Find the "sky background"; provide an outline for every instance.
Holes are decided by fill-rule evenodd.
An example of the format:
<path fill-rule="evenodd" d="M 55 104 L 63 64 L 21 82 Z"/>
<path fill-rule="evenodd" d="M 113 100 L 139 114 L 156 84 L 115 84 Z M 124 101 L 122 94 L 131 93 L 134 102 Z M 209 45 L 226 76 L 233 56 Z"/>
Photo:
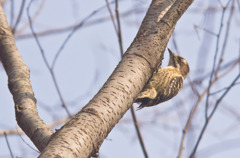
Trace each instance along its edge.
<path fill-rule="evenodd" d="M 108 11 L 105 7 L 86 21 L 85 25 L 75 32 L 62 51 L 56 63 L 54 70 L 62 95 L 72 114 L 77 113 L 95 95 L 105 82 L 120 60 L 120 54 L 117 37 Z M 195 87 L 202 93 L 208 85 L 209 74 L 212 68 L 217 39 L 214 34 L 218 33 L 221 20 L 222 8 L 218 0 L 207 1 L 195 0 L 177 24 L 174 33 L 179 52 L 189 63 L 191 70 L 189 76 L 191 80 L 195 80 L 201 83 Z M 174 99 L 157 106 L 136 111 L 144 140 L 150 158 L 175 158 L 178 153 L 182 132 L 189 114 L 197 100 L 192 91 L 186 79 L 183 89 Z M 63 109 L 51 76 L 44 62 L 35 40 L 31 37 L 26 36 L 32 33 L 27 24 L 28 20 L 26 8 L 30 1 L 27 0 L 22 19 L 15 35 L 17 47 L 31 73 L 30 79 L 37 101 L 37 107 L 41 118 L 48 124 L 68 116 Z M 238 98 L 239 94 L 239 85 L 236 85 L 223 100 L 213 117 L 201 142 L 197 152 L 197 157 L 221 158 L 230 157 L 234 158 L 240 156 L 240 111 Z M 58 29 L 75 25 L 106 4 L 104 0 L 81 1 L 73 0 L 56 0 L 46 1 L 34 0 L 30 9 L 30 13 L 33 18 L 35 32 Z M 119 158 L 126 157 L 143 158 L 143 156 L 132 121 L 129 110 L 106 138 L 100 150 L 100 157 L 105 158 Z M 150 1 L 136 0 L 121 0 L 119 3 L 124 51 L 128 48 L 135 36 L 149 6 Z M 8 129 L 14 129 L 18 128 L 15 118 L 13 100 L 7 86 L 7 77 L 1 64 L 0 69 L 0 104 L 2 108 L 0 115 L 0 131 Z M 239 58 L 239 38 L 240 32 L 239 5 L 235 2 L 235 8 L 231 24 L 223 65 Z M 63 32 L 46 36 L 39 36 L 39 40 L 50 65 L 63 42 L 72 30 L 68 30 Z M 192 150 L 204 122 L 205 97 L 198 109 L 186 138 L 184 157 L 188 157 Z M 35 157 L 39 154 L 24 143 L 19 135 L 7 136 L 15 157 Z M 239 72 L 238 66 L 216 83 L 211 92 L 213 92 L 228 86 Z M 4 137 L 0 135 L 0 157 L 6 158 L 10 156 Z M 230 9 L 227 9 L 224 19 L 223 31 L 220 37 L 219 50 L 222 50 Z M 10 0 L 4 4 L 4 10 L 10 24 Z M 222 93 L 210 97 L 210 105 L 214 104 Z M 20 7 L 21 1 L 15 1 L 15 20 Z M 167 46 L 176 52 L 173 38 L 171 38 Z M 21 136 L 31 147 L 36 148 L 25 135 Z M 164 53 L 163 68 L 168 62 L 168 53 Z M 222 5 L 226 6 L 227 0 L 222 0 Z M 135 110 L 138 105 L 134 103 Z M 111 4 L 112 10 L 115 4 Z"/>

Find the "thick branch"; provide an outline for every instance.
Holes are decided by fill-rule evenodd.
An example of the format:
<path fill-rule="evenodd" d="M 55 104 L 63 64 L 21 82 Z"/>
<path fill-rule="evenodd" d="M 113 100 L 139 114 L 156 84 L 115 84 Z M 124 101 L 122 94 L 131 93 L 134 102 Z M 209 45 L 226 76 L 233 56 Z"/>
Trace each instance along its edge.
<path fill-rule="evenodd" d="M 162 60 L 164 51 L 171 34 L 177 21 L 192 2 L 194 0 L 182 0 L 172 1 L 154 0 L 151 5 L 135 39 L 124 55 L 122 60 L 99 92 L 73 119 L 59 130 L 55 134 L 45 149 L 39 157 L 73 157 L 86 158 L 96 153 L 104 140 L 115 125 L 122 117 L 132 104 L 137 95 L 141 90 L 151 75 L 154 70 Z"/>
<path fill-rule="evenodd" d="M 0 2 L 0 57 L 8 77 L 8 84 L 10 92 L 12 93 L 15 105 L 15 109 L 16 119 L 19 125 L 22 129 L 28 136 L 39 150 L 42 151 L 47 144 L 50 137 L 53 133 L 49 127 L 47 127 L 45 123 L 39 118 L 36 107 L 36 102 L 29 78 L 29 70 L 24 63 L 16 47 L 12 33 L 7 21 Z"/>

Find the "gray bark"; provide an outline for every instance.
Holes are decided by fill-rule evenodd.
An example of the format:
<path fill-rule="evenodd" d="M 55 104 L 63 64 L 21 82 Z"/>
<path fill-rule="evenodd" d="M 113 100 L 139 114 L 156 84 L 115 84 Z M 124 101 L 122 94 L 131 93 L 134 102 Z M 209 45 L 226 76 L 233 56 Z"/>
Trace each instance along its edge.
<path fill-rule="evenodd" d="M 38 115 L 36 106 L 36 102 L 30 81 L 29 70 L 24 63 L 21 56 L 16 47 L 12 33 L 10 28 L 7 22 L 6 17 L 3 11 L 2 7 L 0 2 L 0 58 L 2 62 L 8 77 L 8 84 L 10 92 L 12 93 L 15 105 L 15 111 L 16 119 L 18 124 L 39 150 L 42 151 L 46 146 L 50 137 L 53 133 L 52 131 L 43 121 Z"/>

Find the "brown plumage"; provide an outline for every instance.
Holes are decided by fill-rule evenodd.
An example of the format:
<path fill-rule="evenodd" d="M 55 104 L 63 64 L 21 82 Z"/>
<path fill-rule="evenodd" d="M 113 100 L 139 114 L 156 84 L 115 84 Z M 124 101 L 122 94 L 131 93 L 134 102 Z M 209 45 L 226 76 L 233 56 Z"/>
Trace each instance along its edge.
<path fill-rule="evenodd" d="M 153 106 L 168 100 L 172 98 L 177 95 L 177 94 L 181 89 L 183 85 L 183 80 L 185 79 L 189 72 L 189 66 L 186 60 L 182 57 L 175 54 L 169 49 L 168 49 L 170 56 L 169 62 L 168 66 L 163 68 L 159 68 L 157 72 L 154 72 L 153 76 L 152 76 L 143 89 L 139 94 L 135 101 L 136 102 L 141 102 L 141 105 L 137 108 L 140 109 L 146 107 Z"/>

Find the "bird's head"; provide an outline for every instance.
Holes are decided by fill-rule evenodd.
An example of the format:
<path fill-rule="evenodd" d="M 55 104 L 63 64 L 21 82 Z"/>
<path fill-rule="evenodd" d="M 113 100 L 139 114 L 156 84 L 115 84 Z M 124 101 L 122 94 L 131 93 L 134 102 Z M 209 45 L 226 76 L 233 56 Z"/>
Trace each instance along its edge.
<path fill-rule="evenodd" d="M 169 62 L 168 66 L 172 66 L 179 69 L 183 77 L 184 77 L 185 79 L 188 74 L 190 69 L 188 64 L 186 60 L 182 57 L 175 54 L 169 49 L 168 50 L 170 55 Z"/>

